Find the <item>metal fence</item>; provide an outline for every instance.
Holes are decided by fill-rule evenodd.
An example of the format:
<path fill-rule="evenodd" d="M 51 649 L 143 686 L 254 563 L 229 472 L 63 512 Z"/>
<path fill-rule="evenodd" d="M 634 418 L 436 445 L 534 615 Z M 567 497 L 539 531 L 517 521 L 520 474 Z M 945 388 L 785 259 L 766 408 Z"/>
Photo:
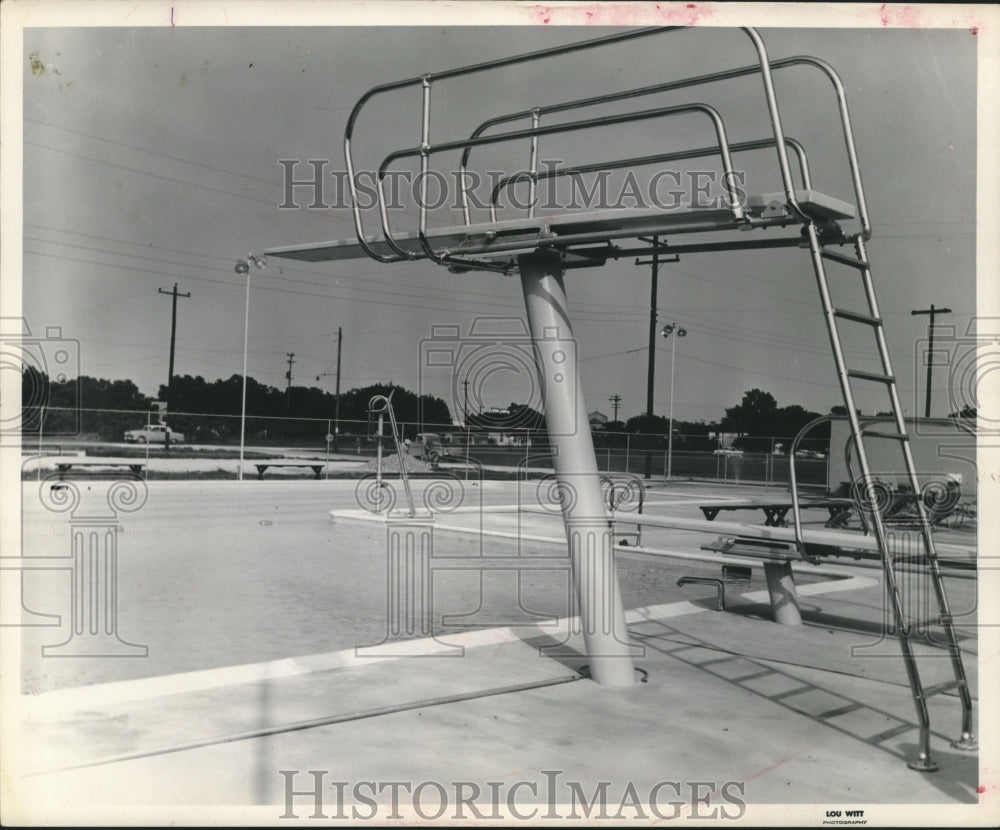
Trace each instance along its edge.
<path fill-rule="evenodd" d="M 717 443 L 704 435 L 674 434 L 672 448 L 666 435 L 597 430 L 593 431 L 596 457 L 600 472 L 625 472 L 653 479 L 681 478 L 785 485 L 789 477 L 789 457 L 780 451 L 743 453 L 703 448 Z M 33 431 L 22 433 L 22 450 L 29 454 L 84 450 L 88 454 L 114 454 L 132 446 L 156 453 L 166 452 L 165 441 L 153 428 L 160 423 L 160 412 L 88 408 L 70 410 L 51 408 L 40 418 L 33 419 Z M 283 449 L 314 452 L 337 458 L 375 456 L 378 444 L 377 427 L 368 421 L 343 419 L 260 416 L 247 413 L 242 440 L 247 453 L 279 454 Z M 487 467 L 551 469 L 551 451 L 545 430 L 466 428 L 457 425 L 400 421 L 400 440 L 416 441 L 420 433 L 435 433 L 440 437 L 446 463 L 476 462 Z M 237 452 L 241 442 L 241 416 L 173 411 L 164 419 L 182 440 L 172 439 L 170 455 Z M 825 485 L 827 480 L 827 458 L 818 457 L 827 442 L 814 438 L 808 456 L 795 459 L 798 478 L 802 484 Z M 756 440 L 777 449 L 791 443 L 786 437 Z M 382 438 L 385 452 L 395 451 L 387 428 Z M 51 435 L 45 429 L 49 421 L 60 425 Z M 78 425 L 76 431 L 65 430 L 66 422 Z M 127 440 L 126 432 L 139 432 Z"/>

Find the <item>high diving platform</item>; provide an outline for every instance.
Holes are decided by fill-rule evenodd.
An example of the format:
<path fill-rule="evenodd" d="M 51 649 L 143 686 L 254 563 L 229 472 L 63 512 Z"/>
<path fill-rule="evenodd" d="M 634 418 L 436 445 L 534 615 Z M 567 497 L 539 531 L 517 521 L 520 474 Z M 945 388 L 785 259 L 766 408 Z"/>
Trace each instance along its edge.
<path fill-rule="evenodd" d="M 580 265 L 603 265 L 608 259 L 649 252 L 649 245 L 638 248 L 605 245 L 595 248 L 595 244 L 625 239 L 639 239 L 645 236 L 741 229 L 745 227 L 783 227 L 798 221 L 785 206 L 781 194 L 766 194 L 747 198 L 746 222 L 735 219 L 731 210 L 706 208 L 675 211 L 655 209 L 615 209 L 502 220 L 434 229 L 426 234 L 426 240 L 444 255 L 450 257 L 474 256 L 495 264 L 507 263 L 510 272 L 517 271 L 516 257 L 546 247 L 563 251 Z M 308 262 L 340 261 L 365 258 L 367 248 L 382 256 L 391 256 L 397 248 L 416 258 L 424 254 L 419 232 L 402 231 L 393 235 L 394 249 L 383 235 L 369 237 L 364 247 L 357 238 L 270 248 L 266 255 Z M 854 205 L 812 190 L 796 190 L 795 195 L 799 208 L 816 221 L 831 221 L 855 218 Z M 716 250 L 718 246 L 664 245 L 659 248 L 670 253 L 690 253 L 694 250 Z M 783 247 L 801 245 L 801 239 L 773 240 L 749 247 Z"/>
<path fill-rule="evenodd" d="M 900 589 L 892 542 L 866 446 L 873 441 L 888 441 L 899 450 L 899 465 L 911 493 L 920 493 L 867 249 L 872 232 L 844 84 L 832 66 L 812 55 L 772 59 L 757 30 L 701 30 L 699 36 L 723 39 L 745 36 L 753 59 L 746 64 L 568 100 L 532 101 L 537 88 L 528 80 L 527 65 L 541 64 L 539 79 L 559 77 L 558 61 L 578 52 L 594 52 L 639 40 L 684 37 L 689 27 L 661 27 L 632 30 L 381 84 L 363 94 L 349 115 L 344 134 L 346 181 L 355 229 L 355 238 L 269 248 L 266 255 L 311 263 L 366 258 L 385 264 L 428 261 L 456 273 L 482 271 L 519 276 L 542 393 L 590 676 L 597 684 L 627 687 L 637 683 L 632 659 L 638 650 L 630 641 L 616 578 L 612 518 L 604 501 L 589 425 L 576 414 L 586 412 L 564 280 L 567 269 L 601 266 L 625 256 L 787 248 L 801 250 L 818 292 L 816 319 L 825 325 L 852 437 L 855 501 L 865 518 L 866 546 L 880 558 L 886 600 L 919 721 L 919 748 L 908 764 L 915 770 L 933 772 L 927 697 L 953 689 L 961 699 L 961 728 L 954 748 L 975 749 L 971 697 L 926 505 L 917 499 L 916 554 L 929 575 L 954 679 L 924 687 L 911 641 L 912 600 Z M 569 184 L 644 171 L 650 182 L 695 160 L 716 187 L 715 194 L 692 190 L 680 204 L 645 206 L 576 205 L 574 210 L 538 210 L 541 197 Z M 494 74 L 516 67 L 517 89 L 527 106 L 514 112 L 490 112 L 490 94 L 449 95 L 447 83 Z M 400 146 L 399 108 L 393 129 L 378 128 L 359 143 L 359 126 L 373 127 L 369 107 L 376 98 L 408 96 L 405 112 L 420 113 L 408 146 Z M 793 104 L 800 108 L 827 112 L 839 125 L 812 149 L 786 133 L 782 109 Z M 828 94 L 779 100 L 774 77 L 790 70 L 818 71 L 829 83 Z M 858 385 L 883 391 L 893 420 L 888 429 L 863 431 L 854 399 Z M 411 205 L 402 205 L 387 191 L 404 162 L 418 170 Z M 880 371 L 849 366 L 843 342 L 862 347 L 866 328 Z M 459 187 L 459 201 L 432 206 L 431 179 L 443 177 L 442 164 Z M 770 529 L 746 525 L 734 531 L 731 549 L 759 544 Z M 743 124 L 755 95 L 759 134 L 730 141 L 731 127 Z M 833 305 L 832 278 L 841 297 L 844 285 L 861 286 L 854 307 Z M 790 553 L 768 563 L 776 585 L 791 577 Z M 786 541 L 808 562 L 817 559 L 798 531 Z M 814 183 L 808 150 L 823 156 L 824 183 Z M 368 157 L 380 142 L 392 145 L 362 169 L 357 158 L 359 144 Z M 736 54 L 731 42 L 700 53 L 721 60 Z M 465 133 L 469 109 L 483 107 L 485 120 Z M 693 124 L 710 127 L 714 142 L 693 141 Z M 501 150 L 510 172 L 492 178 L 489 174 Z M 466 184 L 485 181 L 492 185 L 485 200 Z M 629 153 L 642 135 L 657 152 Z M 731 82 L 752 81 L 756 92 L 732 92 Z M 554 165 L 540 162 L 542 139 L 546 153 L 563 160 Z M 512 208 L 512 194 L 527 190 L 527 201 Z M 843 533 L 843 549 L 856 550 L 851 534 Z M 795 526 L 800 527 L 799 504 L 793 489 Z M 442 87 L 446 107 L 432 107 Z M 704 100 L 690 100 L 692 90 L 705 90 Z M 432 137 L 432 124 L 449 138 Z M 605 128 L 628 128 L 612 135 Z M 832 530 L 823 541 L 840 538 Z"/>

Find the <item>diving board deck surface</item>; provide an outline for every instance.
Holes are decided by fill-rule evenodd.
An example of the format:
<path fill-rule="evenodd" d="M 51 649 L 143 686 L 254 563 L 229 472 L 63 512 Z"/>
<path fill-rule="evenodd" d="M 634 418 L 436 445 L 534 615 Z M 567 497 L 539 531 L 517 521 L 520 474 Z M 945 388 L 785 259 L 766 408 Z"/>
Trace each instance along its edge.
<path fill-rule="evenodd" d="M 701 232 L 746 229 L 749 225 L 734 218 L 732 210 L 721 208 L 698 208 L 669 210 L 655 209 L 616 209 L 519 218 L 428 230 L 428 239 L 436 251 L 456 256 L 471 255 L 488 257 L 492 254 L 512 255 L 515 251 L 530 251 L 542 244 L 558 247 L 561 242 L 565 244 L 592 244 L 596 241 L 659 234 Z M 368 256 L 356 238 L 271 248 L 264 252 L 269 256 L 312 262 L 358 259 Z M 798 221 L 784 208 L 784 194 L 762 194 L 747 198 L 746 211 L 754 227 L 789 225 Z M 817 220 L 853 219 L 855 210 L 853 205 L 813 190 L 796 190 L 796 198 L 802 210 Z M 402 250 L 424 255 L 417 232 L 393 231 L 392 238 Z M 374 252 L 383 255 L 394 254 L 382 235 L 366 238 Z"/>
<path fill-rule="evenodd" d="M 794 545 L 796 540 L 794 529 L 753 524 L 692 518 L 613 511 L 610 518 L 616 523 L 681 530 L 686 530 L 728 535 L 737 539 L 753 539 Z M 828 529 L 809 528 L 802 530 L 802 540 L 808 545 L 820 546 L 839 550 L 848 555 L 868 559 L 880 559 L 882 555 L 875 537 L 851 532 Z M 973 545 L 936 543 L 935 548 L 940 558 L 974 565 L 977 560 L 977 547 Z M 913 555 L 915 546 L 909 537 L 889 535 L 887 549 L 889 554 L 895 556 Z M 797 553 L 792 552 L 793 558 L 799 558 Z"/>

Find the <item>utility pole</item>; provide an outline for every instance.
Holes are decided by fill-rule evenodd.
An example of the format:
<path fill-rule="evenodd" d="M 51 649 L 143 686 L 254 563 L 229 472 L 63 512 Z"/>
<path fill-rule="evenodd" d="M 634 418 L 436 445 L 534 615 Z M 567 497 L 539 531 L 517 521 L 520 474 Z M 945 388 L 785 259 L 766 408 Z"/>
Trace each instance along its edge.
<path fill-rule="evenodd" d="M 926 379 L 925 402 L 925 418 L 930 418 L 931 406 L 931 388 L 932 376 L 934 336 L 934 326 L 935 316 L 939 314 L 951 314 L 951 308 L 936 308 L 932 303 L 928 309 L 916 310 L 911 310 L 911 315 L 929 315 L 928 330 L 928 353 Z"/>
<path fill-rule="evenodd" d="M 191 293 L 179 293 L 177 283 L 175 283 L 172 291 L 167 291 L 158 287 L 158 293 L 172 296 L 172 313 L 167 392 L 167 411 L 169 412 L 173 405 L 173 384 L 177 305 L 177 297 L 190 298 Z M 170 448 L 169 425 L 165 437 L 165 450 Z"/>
<path fill-rule="evenodd" d="M 620 404 L 622 400 L 621 396 L 618 393 L 609 398 L 609 401 L 612 403 L 614 415 L 613 416 L 613 421 L 617 423 L 618 419 L 618 415 Z"/>
<path fill-rule="evenodd" d="M 292 366 L 294 363 L 294 353 L 286 353 L 288 365 L 288 370 L 286 374 L 287 383 L 286 388 L 286 405 L 290 410 L 290 391 L 292 379 Z"/>
<path fill-rule="evenodd" d="M 654 371 L 655 367 L 656 317 L 658 290 L 658 270 L 659 264 L 658 249 L 658 236 L 653 236 L 653 255 L 650 261 L 651 270 L 650 310 L 648 340 L 647 394 L 646 415 L 652 417 L 654 406 Z"/>
<path fill-rule="evenodd" d="M 649 419 L 653 416 L 654 404 L 654 385 L 655 351 L 657 328 L 657 321 L 656 316 L 658 292 L 658 270 L 660 262 L 658 236 L 650 237 L 640 237 L 640 241 L 651 243 L 652 249 L 652 256 L 650 260 L 644 262 L 639 259 L 635 260 L 635 266 L 649 264 L 651 269 L 650 315 L 649 322 L 648 345 L 647 390 L 646 414 Z M 645 464 L 644 477 L 650 479 L 651 475 L 652 454 L 648 450 L 645 454 Z M 663 262 L 679 262 L 679 257 L 675 256 Z"/>

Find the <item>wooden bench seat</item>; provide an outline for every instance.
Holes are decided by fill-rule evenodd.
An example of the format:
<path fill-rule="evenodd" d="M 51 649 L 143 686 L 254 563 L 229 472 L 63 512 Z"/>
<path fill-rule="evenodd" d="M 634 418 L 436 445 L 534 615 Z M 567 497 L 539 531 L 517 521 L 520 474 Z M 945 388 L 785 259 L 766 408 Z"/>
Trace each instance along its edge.
<path fill-rule="evenodd" d="M 326 463 L 322 461 L 312 461 L 308 460 L 294 461 L 279 459 L 275 460 L 259 462 L 255 463 L 258 473 L 258 480 L 263 479 L 266 470 L 273 467 L 302 468 L 307 468 L 312 470 L 317 480 L 321 478 L 321 474 L 325 468 Z"/>

